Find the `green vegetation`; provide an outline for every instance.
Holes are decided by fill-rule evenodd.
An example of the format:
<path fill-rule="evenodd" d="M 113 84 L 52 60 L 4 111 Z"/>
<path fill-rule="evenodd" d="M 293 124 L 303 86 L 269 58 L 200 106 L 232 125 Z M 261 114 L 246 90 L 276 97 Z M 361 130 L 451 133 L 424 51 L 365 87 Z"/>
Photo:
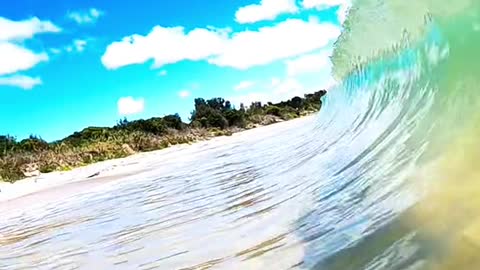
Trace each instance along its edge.
<path fill-rule="evenodd" d="M 32 136 L 19 142 L 12 136 L 0 136 L 0 180 L 12 182 L 39 172 L 44 173 L 56 171 L 67 171 L 73 168 L 110 159 L 125 157 L 134 153 L 161 149 L 171 145 L 189 143 L 217 136 L 230 135 L 234 132 L 257 127 L 295 118 L 312 113 L 320 110 L 321 104 L 320 98 L 327 93 L 323 90 L 314 93 L 275 104 L 270 103 L 263 105 L 259 102 L 254 102 L 247 109 L 243 104 L 237 109 L 228 101 L 221 98 L 214 98 L 207 100 L 200 98 L 195 99 L 195 108 L 191 115 L 189 124 L 183 122 L 178 114 L 141 120 L 129 121 L 125 118 L 121 120 L 113 127 L 88 127 L 61 140 L 49 143 L 37 136 Z"/>

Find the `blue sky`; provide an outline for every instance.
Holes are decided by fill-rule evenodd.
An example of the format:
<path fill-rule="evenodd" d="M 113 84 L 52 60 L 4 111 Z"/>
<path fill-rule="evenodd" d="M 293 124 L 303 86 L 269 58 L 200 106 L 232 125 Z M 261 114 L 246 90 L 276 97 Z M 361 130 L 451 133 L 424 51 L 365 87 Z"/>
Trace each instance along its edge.
<path fill-rule="evenodd" d="M 333 43 L 340 33 L 345 12 L 349 5 L 348 0 L 208 0 L 147 1 L 79 0 L 17 0 L 1 7 L 0 13 L 0 107 L 0 134 L 9 134 L 21 139 L 34 134 L 50 141 L 62 138 L 87 126 L 110 126 L 125 115 L 130 120 L 174 113 L 179 113 L 187 122 L 195 97 L 225 97 L 237 105 L 241 102 L 248 104 L 253 101 L 277 101 L 331 86 L 329 54 Z"/>

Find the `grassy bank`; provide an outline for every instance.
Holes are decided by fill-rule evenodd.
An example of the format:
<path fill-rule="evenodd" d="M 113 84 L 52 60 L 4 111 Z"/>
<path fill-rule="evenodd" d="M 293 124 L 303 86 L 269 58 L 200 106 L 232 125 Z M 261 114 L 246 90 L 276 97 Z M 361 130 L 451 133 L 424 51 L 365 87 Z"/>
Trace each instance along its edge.
<path fill-rule="evenodd" d="M 88 127 L 61 140 L 49 143 L 36 136 L 19 141 L 10 136 L 0 136 L 0 181 L 12 182 L 27 177 L 55 171 L 63 171 L 101 161 L 129 156 L 135 153 L 162 149 L 172 145 L 188 143 L 207 139 L 218 136 L 230 135 L 236 132 L 296 118 L 316 112 L 320 110 L 321 104 L 320 98 L 327 93 L 323 90 L 300 97 L 295 97 L 287 101 L 274 104 L 270 102 L 266 104 L 255 102 L 246 107 L 242 105 L 238 109 L 222 98 L 215 98 L 207 100 L 200 98 L 195 99 L 194 109 L 189 123 L 184 123 L 178 114 L 131 121 L 122 118 L 114 127 Z"/>

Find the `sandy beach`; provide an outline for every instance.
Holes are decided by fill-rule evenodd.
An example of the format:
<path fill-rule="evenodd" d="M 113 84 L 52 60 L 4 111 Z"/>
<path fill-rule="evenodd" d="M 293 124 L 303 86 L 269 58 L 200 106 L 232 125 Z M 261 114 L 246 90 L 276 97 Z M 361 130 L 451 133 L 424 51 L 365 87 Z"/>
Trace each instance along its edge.
<path fill-rule="evenodd" d="M 27 205 L 33 202 L 64 199 L 69 196 L 85 190 L 118 181 L 128 179 L 128 176 L 137 175 L 149 171 L 151 166 L 160 164 L 168 159 L 169 162 L 181 161 L 185 156 L 185 150 L 192 151 L 199 151 L 205 147 L 217 147 L 226 144 L 243 136 L 267 136 L 274 133 L 278 130 L 301 124 L 316 116 L 315 114 L 309 116 L 235 133 L 231 136 L 216 137 L 206 141 L 201 141 L 196 143 L 176 145 L 165 149 L 149 152 L 140 153 L 124 158 L 105 161 L 78 168 L 65 172 L 54 172 L 20 180 L 14 183 L 0 182 L 0 202 L 5 207 L 14 203 L 16 207 L 21 207 L 21 205 Z"/>

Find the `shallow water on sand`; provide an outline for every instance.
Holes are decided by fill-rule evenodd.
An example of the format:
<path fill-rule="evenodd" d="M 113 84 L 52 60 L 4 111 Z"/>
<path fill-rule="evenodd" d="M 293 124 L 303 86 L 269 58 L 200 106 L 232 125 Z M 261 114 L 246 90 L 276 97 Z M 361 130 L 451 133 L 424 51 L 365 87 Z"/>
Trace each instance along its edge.
<path fill-rule="evenodd" d="M 62 190 L 58 200 L 51 193 L 47 204 L 43 203 L 40 196 L 37 202 L 34 195 L 29 197 L 30 205 L 14 208 L 23 198 L 12 201 L 0 220 L 0 269 L 299 269 L 317 267 L 349 245 L 356 242 L 404 207 L 395 199 L 399 192 L 388 194 L 386 186 L 382 191 L 361 174 L 368 173 L 353 164 L 350 169 L 338 170 L 352 162 L 355 156 L 330 151 L 327 143 L 316 140 L 321 130 L 317 127 L 318 116 L 307 118 L 249 131 L 229 137 L 179 148 L 175 151 L 153 153 L 142 162 L 143 171 L 101 184 L 94 180 L 81 183 L 81 191 L 73 186 Z"/>

